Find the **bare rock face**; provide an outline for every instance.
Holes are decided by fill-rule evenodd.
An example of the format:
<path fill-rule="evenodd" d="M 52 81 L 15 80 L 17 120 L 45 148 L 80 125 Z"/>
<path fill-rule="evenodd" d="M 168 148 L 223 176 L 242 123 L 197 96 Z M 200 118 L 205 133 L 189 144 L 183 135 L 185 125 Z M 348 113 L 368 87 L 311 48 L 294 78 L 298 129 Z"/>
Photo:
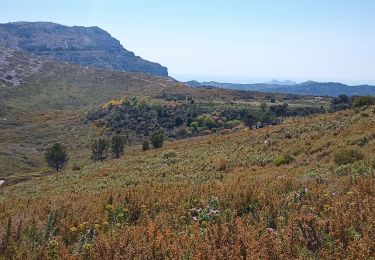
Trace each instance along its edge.
<path fill-rule="evenodd" d="M 0 44 L 15 50 L 24 51 L 54 59 L 70 62 L 83 66 L 110 69 L 121 71 L 138 72 L 142 72 L 160 76 L 168 76 L 167 68 L 155 63 L 145 60 L 124 48 L 117 39 L 113 38 L 109 33 L 97 27 L 85 27 L 75 26 L 71 27 L 53 23 L 45 22 L 17 22 L 15 23 L 0 24 Z"/>

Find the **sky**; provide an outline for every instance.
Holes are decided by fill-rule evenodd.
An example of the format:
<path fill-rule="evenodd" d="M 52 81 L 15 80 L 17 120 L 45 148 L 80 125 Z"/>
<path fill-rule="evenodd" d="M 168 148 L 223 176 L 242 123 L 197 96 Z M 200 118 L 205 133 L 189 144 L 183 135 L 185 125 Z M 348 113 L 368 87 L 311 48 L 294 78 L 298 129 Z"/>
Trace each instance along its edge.
<path fill-rule="evenodd" d="M 120 41 L 124 47 L 145 59 L 157 62 L 168 67 L 169 74 L 179 80 L 189 80 L 194 79 L 202 81 L 212 80 L 229 82 L 252 83 L 276 79 L 283 80 L 288 79 L 300 82 L 307 80 L 326 81 L 338 81 L 350 84 L 375 83 L 375 0 L 198 0 L 183 1 L 179 0 L 63 0 L 0 0 L 0 23 L 19 21 L 50 21 L 66 25 L 97 26 L 103 28 Z"/>

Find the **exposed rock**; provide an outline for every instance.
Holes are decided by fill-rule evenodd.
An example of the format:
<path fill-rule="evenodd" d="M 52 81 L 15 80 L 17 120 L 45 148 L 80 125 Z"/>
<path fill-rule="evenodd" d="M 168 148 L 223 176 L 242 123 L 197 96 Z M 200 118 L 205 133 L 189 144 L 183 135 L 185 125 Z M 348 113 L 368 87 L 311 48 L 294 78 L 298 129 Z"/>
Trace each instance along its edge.
<path fill-rule="evenodd" d="M 12 49 L 26 51 L 38 55 L 69 62 L 84 66 L 134 72 L 142 72 L 160 76 L 168 76 L 167 68 L 160 65 L 143 59 L 124 48 L 117 39 L 113 38 L 109 33 L 97 27 L 65 26 L 58 24 L 46 22 L 17 22 L 15 23 L 0 24 L 0 44 Z"/>

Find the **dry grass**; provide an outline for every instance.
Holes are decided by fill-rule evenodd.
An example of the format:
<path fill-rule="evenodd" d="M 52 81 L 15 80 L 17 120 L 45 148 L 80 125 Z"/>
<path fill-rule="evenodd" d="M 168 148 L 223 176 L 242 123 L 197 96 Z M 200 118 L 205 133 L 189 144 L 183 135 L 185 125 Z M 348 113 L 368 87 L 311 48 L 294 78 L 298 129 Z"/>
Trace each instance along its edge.
<path fill-rule="evenodd" d="M 111 259 L 203 259 L 229 259 L 233 258 L 268 259 L 371 259 L 375 254 L 375 207 L 375 184 L 373 164 L 375 147 L 375 116 L 370 108 L 362 111 L 348 111 L 310 117 L 294 122 L 290 120 L 279 126 L 171 142 L 161 149 L 142 152 L 141 148 L 127 153 L 123 158 L 93 165 L 88 165 L 79 170 L 65 172 L 2 187 L 0 191 L 0 236 L 2 248 L 0 255 L 5 258 L 12 258 Z M 334 153 L 342 147 L 356 148 L 364 154 L 363 160 L 343 167 L 334 165 Z M 289 153 L 295 160 L 278 167 L 273 164 L 275 157 Z M 367 143 L 358 143 L 365 135 Z"/>

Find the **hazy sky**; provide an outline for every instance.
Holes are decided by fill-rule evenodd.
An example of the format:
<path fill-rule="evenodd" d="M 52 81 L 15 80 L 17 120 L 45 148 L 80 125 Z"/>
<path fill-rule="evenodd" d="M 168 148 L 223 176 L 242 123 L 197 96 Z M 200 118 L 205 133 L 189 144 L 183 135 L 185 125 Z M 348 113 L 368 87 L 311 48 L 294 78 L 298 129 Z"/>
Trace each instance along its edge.
<path fill-rule="evenodd" d="M 158 62 L 168 67 L 170 75 L 182 80 L 190 79 L 241 82 L 250 82 L 277 79 L 336 81 L 351 83 L 375 83 L 375 0 L 229 0 L 225 1 L 215 0 L 131 0 L 105 0 L 101 1 L 69 0 L 60 1 L 44 0 L 0 0 L 0 22 L 25 21 L 51 21 L 67 25 L 98 26 L 108 31 L 111 35 L 120 40 L 124 47 L 146 59 Z"/>

